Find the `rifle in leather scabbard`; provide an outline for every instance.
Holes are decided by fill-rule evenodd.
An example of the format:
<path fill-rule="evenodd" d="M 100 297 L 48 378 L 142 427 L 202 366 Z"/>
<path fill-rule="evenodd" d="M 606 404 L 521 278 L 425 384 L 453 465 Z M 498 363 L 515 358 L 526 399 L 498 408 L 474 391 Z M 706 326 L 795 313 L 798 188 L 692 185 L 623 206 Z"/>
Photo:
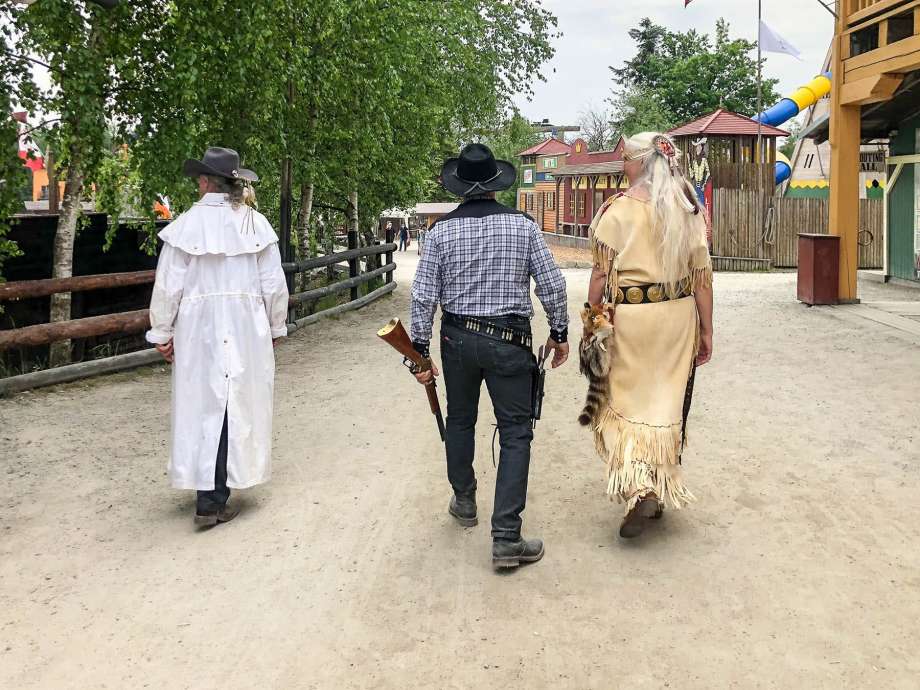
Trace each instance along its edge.
<path fill-rule="evenodd" d="M 398 318 L 394 318 L 383 328 L 378 331 L 377 335 L 391 346 L 413 365 L 413 372 L 422 372 L 430 370 L 433 366 L 430 358 L 424 357 L 414 349 L 408 334 Z M 434 378 L 425 387 L 431 411 L 435 416 L 441 440 L 445 440 L 445 430 Z"/>

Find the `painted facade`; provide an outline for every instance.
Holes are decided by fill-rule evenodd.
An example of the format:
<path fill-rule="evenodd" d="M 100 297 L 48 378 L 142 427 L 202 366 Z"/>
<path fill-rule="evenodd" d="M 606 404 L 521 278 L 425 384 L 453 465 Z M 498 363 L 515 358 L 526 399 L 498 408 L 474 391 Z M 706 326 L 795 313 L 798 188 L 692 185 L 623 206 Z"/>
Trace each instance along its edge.
<path fill-rule="evenodd" d="M 890 140 L 891 159 L 897 161 L 901 156 L 909 160 L 895 165 L 897 176 L 888 192 L 888 275 L 895 278 L 920 281 L 920 116 L 911 120 L 902 122 L 898 129 L 898 134 Z"/>
<path fill-rule="evenodd" d="M 544 232 L 555 232 L 559 203 L 555 175 L 560 168 L 564 167 L 571 150 L 570 145 L 557 139 L 551 138 L 519 154 L 521 161 L 519 172 L 520 177 L 517 204 L 518 209 L 525 211 L 532 216 Z"/>
<path fill-rule="evenodd" d="M 575 139 L 564 167 L 560 167 L 555 174 L 557 195 L 562 201 L 561 209 L 556 226 L 547 231 L 586 237 L 594 215 L 606 199 L 625 189 L 627 185 L 623 171 L 623 143 L 621 139 L 612 150 L 591 152 L 583 139 Z"/>

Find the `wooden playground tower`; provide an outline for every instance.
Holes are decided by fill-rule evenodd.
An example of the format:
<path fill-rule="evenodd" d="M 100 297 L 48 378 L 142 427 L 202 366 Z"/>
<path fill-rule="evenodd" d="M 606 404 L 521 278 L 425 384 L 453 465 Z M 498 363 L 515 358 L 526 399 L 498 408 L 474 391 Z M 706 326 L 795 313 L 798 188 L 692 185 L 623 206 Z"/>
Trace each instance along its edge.
<path fill-rule="evenodd" d="M 866 115 L 868 110 L 887 109 L 886 120 L 908 119 L 920 113 L 920 105 L 915 98 L 900 98 L 899 91 L 906 80 L 914 81 L 920 66 L 920 0 L 839 0 L 833 49 L 830 127 L 830 143 L 832 152 L 830 196 L 830 232 L 840 237 L 838 298 L 841 303 L 857 301 L 857 268 L 859 221 L 860 147 L 862 138 L 868 134 Z M 895 165 L 902 161 L 888 160 Z"/>

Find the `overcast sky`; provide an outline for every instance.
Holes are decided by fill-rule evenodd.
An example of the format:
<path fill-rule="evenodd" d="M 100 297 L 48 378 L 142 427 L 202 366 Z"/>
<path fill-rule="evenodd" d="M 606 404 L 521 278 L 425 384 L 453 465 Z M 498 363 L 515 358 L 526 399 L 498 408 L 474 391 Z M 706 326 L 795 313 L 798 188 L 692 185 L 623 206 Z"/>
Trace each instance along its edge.
<path fill-rule="evenodd" d="M 532 120 L 550 119 L 553 124 L 574 124 L 585 106 L 592 103 L 600 106 L 611 91 L 612 81 L 608 65 L 617 66 L 634 55 L 635 45 L 627 33 L 645 16 L 673 30 L 687 31 L 690 27 L 711 34 L 719 17 L 729 20 L 732 36 L 755 40 L 757 35 L 757 0 L 695 0 L 684 10 L 683 0 L 543 0 L 543 5 L 557 16 L 563 36 L 555 42 L 556 55 L 543 71 L 547 81 L 533 84 L 534 95 L 531 103 L 522 97 L 516 99 L 522 114 Z M 833 17 L 814 0 L 763 0 L 763 20 L 802 52 L 802 61 L 783 54 L 766 54 L 765 76 L 779 79 L 778 91 L 784 96 L 819 73 L 833 34 Z"/>

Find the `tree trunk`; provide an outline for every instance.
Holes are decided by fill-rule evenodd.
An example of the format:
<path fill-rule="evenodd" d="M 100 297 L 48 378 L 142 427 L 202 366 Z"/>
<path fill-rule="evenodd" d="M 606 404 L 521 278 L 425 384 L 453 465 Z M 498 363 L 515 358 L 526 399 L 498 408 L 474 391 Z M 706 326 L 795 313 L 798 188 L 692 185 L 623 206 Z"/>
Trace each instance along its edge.
<path fill-rule="evenodd" d="M 312 210 L 314 187 L 313 183 L 301 184 L 301 191 L 300 206 L 297 219 L 297 231 L 299 243 L 299 254 L 301 259 L 312 258 L 313 241 L 310 225 Z M 308 275 L 304 272 L 301 276 L 300 290 L 305 290 L 308 279 Z"/>
<path fill-rule="evenodd" d="M 83 173 L 81 157 L 79 151 L 72 151 L 69 159 L 63 200 L 59 214 L 53 249 L 53 278 L 71 278 L 73 269 L 73 252 L 78 219 L 81 213 L 81 196 L 83 184 Z M 50 316 L 49 323 L 71 320 L 71 292 L 62 292 L 51 296 Z M 49 355 L 49 366 L 53 367 L 71 363 L 71 340 L 62 340 L 51 345 Z"/>

